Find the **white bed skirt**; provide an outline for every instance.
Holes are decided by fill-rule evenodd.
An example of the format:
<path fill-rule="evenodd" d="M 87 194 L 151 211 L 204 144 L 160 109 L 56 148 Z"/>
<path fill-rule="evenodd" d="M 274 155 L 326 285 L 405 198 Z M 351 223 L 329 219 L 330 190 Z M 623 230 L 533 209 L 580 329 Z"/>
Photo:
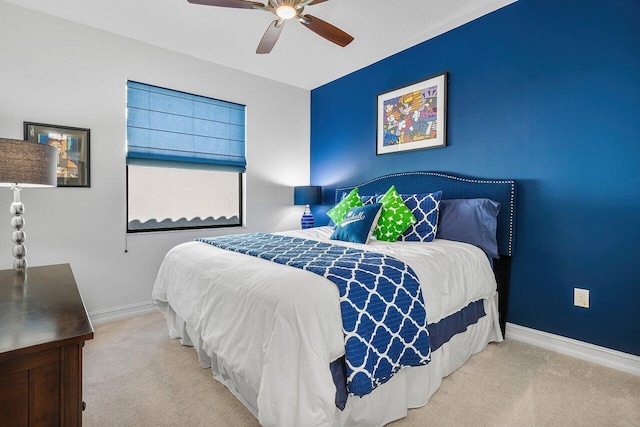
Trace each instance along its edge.
<path fill-rule="evenodd" d="M 442 379 L 464 364 L 470 356 L 481 351 L 492 341 L 499 342 L 503 340 L 499 325 L 496 297 L 483 300 L 486 315 L 464 332 L 456 335 L 432 354 L 431 362 L 424 366 L 403 368 L 386 383 L 378 387 L 370 394 L 362 398 L 350 396 L 343 411 L 336 408 L 333 426 L 366 427 L 381 426 L 406 416 L 408 409 L 424 406 L 440 386 Z M 226 386 L 256 418 L 258 418 L 257 391 L 252 389 L 241 375 L 230 370 L 221 358 L 214 354 L 207 354 L 203 349 L 202 340 L 193 329 L 180 318 L 169 305 L 157 306 L 166 316 L 170 338 L 179 339 L 183 345 L 195 347 L 202 368 L 211 368 L 214 378 Z"/>

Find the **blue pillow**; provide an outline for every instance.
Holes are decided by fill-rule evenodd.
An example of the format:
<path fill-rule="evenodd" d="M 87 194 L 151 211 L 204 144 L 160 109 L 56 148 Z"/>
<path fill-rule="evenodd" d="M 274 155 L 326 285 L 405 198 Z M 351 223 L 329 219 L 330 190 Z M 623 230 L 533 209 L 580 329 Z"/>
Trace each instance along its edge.
<path fill-rule="evenodd" d="M 363 203 L 363 205 L 367 205 L 372 204 L 378 202 L 382 195 L 378 194 L 371 196 L 361 196 L 361 199 Z"/>
<path fill-rule="evenodd" d="M 340 223 L 335 225 L 335 230 L 329 239 L 349 242 L 366 244 L 377 224 L 382 205 L 381 203 L 375 203 L 364 206 L 354 207 L 347 212 Z"/>
<path fill-rule="evenodd" d="M 437 238 L 469 243 L 481 248 L 491 258 L 499 258 L 497 239 L 497 219 L 500 208 L 500 203 L 484 198 L 477 199 L 461 199 L 441 200 L 440 205 L 440 217 L 437 232 Z"/>
<path fill-rule="evenodd" d="M 367 205 L 371 204 L 375 202 L 375 196 L 361 196 L 361 198 L 363 205 Z"/>
<path fill-rule="evenodd" d="M 363 205 L 369 205 L 375 203 L 382 196 L 379 194 L 377 194 L 373 196 L 360 196 Z M 330 221 L 328 225 L 332 227 L 336 227 L 334 221 L 330 219 Z M 347 195 L 347 193 L 343 192 L 341 197 L 340 200 L 344 199 Z"/>
<path fill-rule="evenodd" d="M 400 236 L 398 240 L 405 241 L 414 241 L 429 242 L 433 240 L 436 236 L 438 224 L 439 208 L 442 191 L 425 194 L 401 194 L 401 197 L 407 207 L 411 210 L 417 221 L 416 223 L 412 225 Z"/>

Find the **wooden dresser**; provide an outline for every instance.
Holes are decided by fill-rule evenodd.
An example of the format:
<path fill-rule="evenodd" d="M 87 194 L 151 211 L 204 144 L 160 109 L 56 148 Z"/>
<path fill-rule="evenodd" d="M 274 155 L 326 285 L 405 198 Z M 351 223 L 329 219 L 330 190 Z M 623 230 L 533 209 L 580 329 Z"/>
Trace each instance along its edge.
<path fill-rule="evenodd" d="M 0 270 L 0 426 L 80 426 L 82 422 L 82 348 L 85 341 L 93 338 L 93 330 L 69 264 L 28 267 L 23 273 L 13 270 Z"/>

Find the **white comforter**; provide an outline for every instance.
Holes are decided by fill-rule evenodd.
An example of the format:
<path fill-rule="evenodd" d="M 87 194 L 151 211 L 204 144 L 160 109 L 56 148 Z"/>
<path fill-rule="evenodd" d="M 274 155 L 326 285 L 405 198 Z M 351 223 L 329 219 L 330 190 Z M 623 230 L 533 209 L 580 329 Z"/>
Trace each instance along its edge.
<path fill-rule="evenodd" d="M 202 340 L 202 350 L 209 354 L 214 354 L 257 394 L 257 416 L 262 426 L 329 426 L 333 423 L 335 390 L 328 364 L 344 354 L 338 287 L 326 279 L 313 273 L 249 256 L 226 251 L 201 242 L 188 242 L 173 248 L 166 256 L 160 268 L 153 290 L 153 301 L 159 305 L 168 304 Z M 388 254 L 409 264 L 418 276 L 423 290 L 429 324 L 433 323 L 459 310 L 472 301 L 493 297 L 496 293 L 495 279 L 487 258 L 480 249 L 468 244 L 436 239 L 431 243 L 370 241 L 368 245 L 353 244 L 328 240 L 332 230 L 329 226 L 283 233 L 287 235 L 324 241 Z"/>

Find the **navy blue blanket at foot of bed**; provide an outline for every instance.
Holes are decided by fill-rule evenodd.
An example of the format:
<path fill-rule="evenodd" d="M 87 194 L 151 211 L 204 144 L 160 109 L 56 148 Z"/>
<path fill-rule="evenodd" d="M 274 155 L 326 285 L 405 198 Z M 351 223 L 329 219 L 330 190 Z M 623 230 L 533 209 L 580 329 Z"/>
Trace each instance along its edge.
<path fill-rule="evenodd" d="M 459 311 L 450 315 L 436 323 L 428 325 L 428 329 L 432 353 L 450 340 L 454 336 L 459 333 L 465 332 L 469 326 L 477 323 L 479 319 L 485 316 L 484 305 L 483 299 L 471 303 Z M 347 401 L 348 395 L 346 383 L 346 374 L 345 357 L 343 356 L 330 364 L 330 368 L 336 388 L 335 404 L 340 410 L 344 409 Z"/>

